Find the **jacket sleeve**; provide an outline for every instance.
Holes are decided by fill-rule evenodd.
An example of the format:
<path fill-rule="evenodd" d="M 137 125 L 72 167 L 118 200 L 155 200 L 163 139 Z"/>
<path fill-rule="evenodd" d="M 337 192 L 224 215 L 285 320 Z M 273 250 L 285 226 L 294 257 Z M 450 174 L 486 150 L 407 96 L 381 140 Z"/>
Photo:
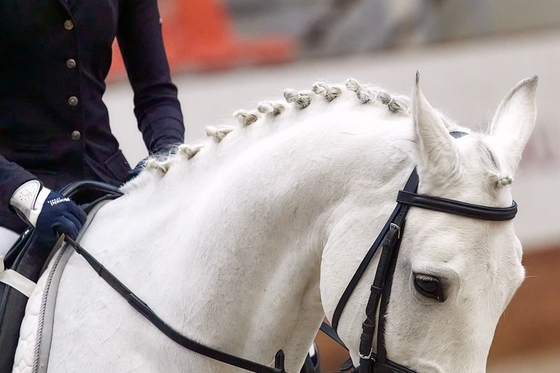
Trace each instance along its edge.
<path fill-rule="evenodd" d="M 24 183 L 30 180 L 36 179 L 36 177 L 16 164 L 12 162 L 7 161 L 4 157 L 0 155 L 0 203 L 3 209 L 10 208 L 9 206 L 10 199 L 15 190 Z"/>
<path fill-rule="evenodd" d="M 154 153 L 175 144 L 182 143 L 184 139 L 184 128 L 182 112 L 177 96 L 177 88 L 171 81 L 169 66 L 163 44 L 160 17 L 158 9 L 157 0 L 124 0 L 120 9 L 117 37 L 130 82 L 134 92 L 134 110 L 143 139 L 149 152 Z"/>

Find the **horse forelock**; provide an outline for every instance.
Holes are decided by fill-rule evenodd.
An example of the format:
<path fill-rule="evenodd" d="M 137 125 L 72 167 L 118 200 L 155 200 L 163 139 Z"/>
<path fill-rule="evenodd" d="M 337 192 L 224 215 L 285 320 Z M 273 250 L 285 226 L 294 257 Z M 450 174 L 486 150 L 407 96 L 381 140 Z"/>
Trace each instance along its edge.
<path fill-rule="evenodd" d="M 493 188 L 498 190 L 509 185 L 513 184 L 513 175 L 510 174 L 503 170 L 499 157 L 492 149 L 487 143 L 482 140 L 477 142 L 479 153 L 481 157 L 482 161 L 489 173 L 490 183 Z"/>
<path fill-rule="evenodd" d="M 460 153 L 462 174 L 463 178 L 459 182 L 464 184 L 467 178 L 468 188 L 476 193 L 481 190 L 487 196 L 478 201 L 474 200 L 473 203 L 492 204 L 496 203 L 499 205 L 509 206 L 512 201 L 508 199 L 509 193 L 503 192 L 507 187 L 513 183 L 513 175 L 504 168 L 500 159 L 501 155 L 499 149 L 494 149 L 487 141 L 487 135 L 482 133 L 472 133 L 469 139 L 465 139 L 462 141 L 470 141 L 471 145 L 464 149 Z M 503 196 L 505 201 L 500 201 Z M 478 185 L 473 184 L 478 183 Z"/>

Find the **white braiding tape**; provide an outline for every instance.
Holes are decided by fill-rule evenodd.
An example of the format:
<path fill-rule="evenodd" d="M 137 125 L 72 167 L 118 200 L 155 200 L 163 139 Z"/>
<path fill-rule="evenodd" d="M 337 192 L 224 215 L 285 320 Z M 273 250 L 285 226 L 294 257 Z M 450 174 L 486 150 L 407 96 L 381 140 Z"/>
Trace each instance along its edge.
<path fill-rule="evenodd" d="M 36 285 L 35 283 L 19 273 L 13 270 L 9 269 L 5 269 L 4 262 L 4 257 L 0 255 L 0 282 L 5 284 L 17 290 L 29 298 L 32 292 Z"/>

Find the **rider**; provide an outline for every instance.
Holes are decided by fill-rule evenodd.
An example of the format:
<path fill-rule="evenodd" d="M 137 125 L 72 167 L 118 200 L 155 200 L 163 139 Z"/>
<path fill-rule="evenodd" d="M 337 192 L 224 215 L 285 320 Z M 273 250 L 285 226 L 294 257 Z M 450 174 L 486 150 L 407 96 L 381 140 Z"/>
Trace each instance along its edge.
<path fill-rule="evenodd" d="M 172 145 L 183 142 L 184 131 L 183 118 L 175 84 L 171 82 L 169 66 L 164 49 L 157 0 L 118 1 L 114 0 L 101 0 L 93 2 L 40 0 L 22 5 L 18 2 L 3 2 L 0 8 L 0 152 L 5 158 L 1 162 L 0 226 L 4 232 L 0 237 L 0 246 L 10 246 L 29 223 L 39 228 L 51 209 L 73 209 L 68 201 L 60 199 L 55 204 L 50 198 L 60 198 L 55 192 L 71 182 L 82 180 L 102 181 L 118 187 L 129 178 L 131 170 L 110 129 L 108 111 L 102 99 L 106 87 L 105 80 L 111 65 L 113 40 L 117 37 L 134 95 L 135 114 L 149 154 L 165 151 Z M 25 195 L 33 196 L 34 210 L 20 199 Z M 23 173 L 5 160 L 18 164 L 31 173 Z M 13 211 L 13 206 L 24 216 L 23 222 Z M 32 215 L 38 213 L 37 219 Z"/>

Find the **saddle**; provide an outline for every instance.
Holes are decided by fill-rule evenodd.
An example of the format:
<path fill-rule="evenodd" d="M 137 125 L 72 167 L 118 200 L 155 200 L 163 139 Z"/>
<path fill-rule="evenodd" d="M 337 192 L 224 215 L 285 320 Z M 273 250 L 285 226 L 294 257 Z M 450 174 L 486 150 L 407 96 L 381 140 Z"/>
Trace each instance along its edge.
<path fill-rule="evenodd" d="M 28 297 L 19 291 L 12 287 L 0 282 L 0 372 L 10 372 L 13 367 L 14 357 L 18 342 L 21 323 L 24 317 Z M 60 240 L 53 247 L 52 243 L 46 242 L 30 227 L 19 238 L 4 258 L 4 267 L 17 272 L 31 281 L 36 283 L 47 265 L 49 257 L 60 246 Z M 107 199 L 114 199 L 122 194 L 117 187 L 104 183 L 92 181 L 81 181 L 70 184 L 61 190 L 61 194 L 72 199 L 88 213 L 96 204 Z"/>

